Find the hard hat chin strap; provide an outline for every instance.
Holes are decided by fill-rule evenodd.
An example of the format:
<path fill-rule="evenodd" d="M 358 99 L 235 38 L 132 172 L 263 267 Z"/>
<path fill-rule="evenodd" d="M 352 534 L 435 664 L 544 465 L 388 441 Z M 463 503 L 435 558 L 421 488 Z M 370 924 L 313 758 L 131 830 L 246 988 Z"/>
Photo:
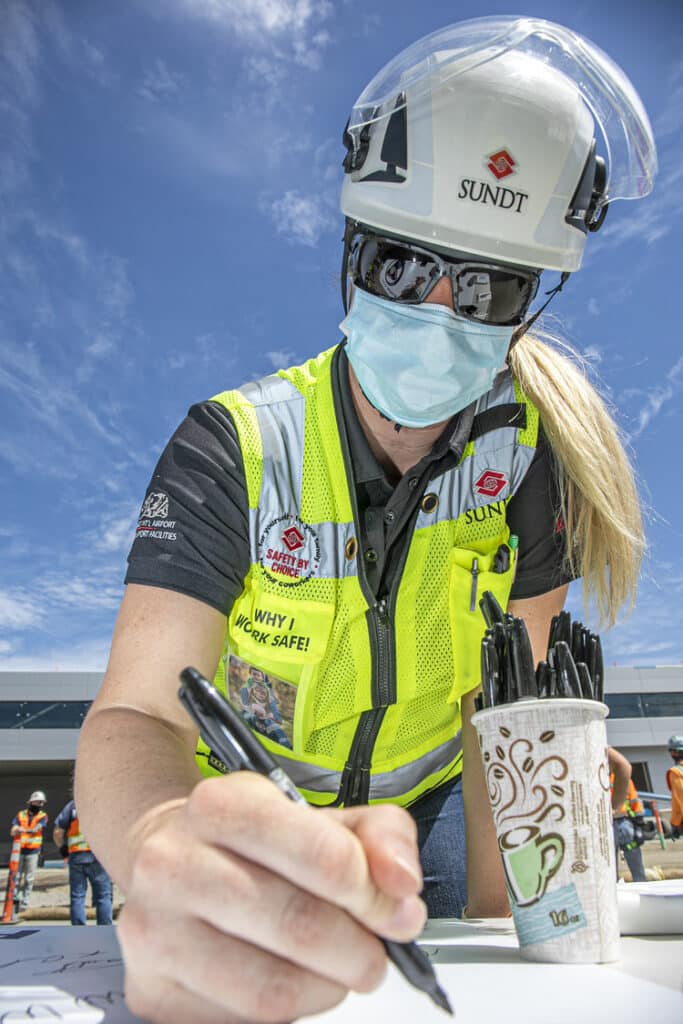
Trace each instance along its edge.
<path fill-rule="evenodd" d="M 528 319 L 518 327 L 515 330 L 512 336 L 510 347 L 512 347 L 530 328 L 533 324 L 544 311 L 555 295 L 559 293 L 570 276 L 569 272 L 566 271 L 561 274 L 560 282 L 553 288 L 545 293 L 547 297 L 542 306 Z"/>
<path fill-rule="evenodd" d="M 348 314 L 348 264 L 351 241 L 358 228 L 357 222 L 347 218 L 343 238 L 342 256 L 340 280 L 342 301 L 343 305 L 344 313 Z"/>

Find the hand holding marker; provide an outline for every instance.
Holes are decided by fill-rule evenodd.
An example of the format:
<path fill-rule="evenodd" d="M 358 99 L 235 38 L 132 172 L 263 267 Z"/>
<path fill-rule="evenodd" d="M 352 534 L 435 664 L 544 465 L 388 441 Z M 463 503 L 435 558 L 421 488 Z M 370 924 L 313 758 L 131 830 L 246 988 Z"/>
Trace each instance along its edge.
<path fill-rule="evenodd" d="M 602 701 L 604 689 L 604 672 L 600 638 L 578 622 L 572 624 L 569 612 L 563 611 L 552 619 L 549 635 L 547 659 L 534 668 L 531 646 L 524 621 L 504 612 L 493 594 L 486 590 L 479 603 L 487 628 L 481 647 L 482 694 L 476 700 L 477 710 L 526 699 L 569 697 Z"/>
<path fill-rule="evenodd" d="M 306 803 L 294 784 L 249 729 L 222 694 L 195 668 L 189 667 L 180 672 L 181 685 L 178 697 L 198 727 L 202 738 L 222 760 L 230 771 L 244 770 L 253 771 L 266 776 L 293 802 Z M 452 1015 L 453 1011 L 445 993 L 439 985 L 434 969 L 428 957 L 414 942 L 402 943 L 380 937 L 389 958 L 403 975 L 412 985 L 428 994 L 437 1005 Z"/>

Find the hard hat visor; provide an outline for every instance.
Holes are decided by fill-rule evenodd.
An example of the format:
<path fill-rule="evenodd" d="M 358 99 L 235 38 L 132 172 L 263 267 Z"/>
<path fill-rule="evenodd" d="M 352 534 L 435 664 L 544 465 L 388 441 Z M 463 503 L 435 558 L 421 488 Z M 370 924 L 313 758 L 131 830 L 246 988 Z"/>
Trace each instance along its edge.
<path fill-rule="evenodd" d="M 406 103 L 406 92 L 415 97 L 430 91 L 433 77 L 437 75 L 442 84 L 511 51 L 521 52 L 557 70 L 576 87 L 594 118 L 604 142 L 607 159 L 607 184 L 602 202 L 643 197 L 651 191 L 657 168 L 656 148 L 648 116 L 631 82 L 620 68 L 598 47 L 569 29 L 543 19 L 493 16 L 465 21 L 447 27 L 422 38 L 396 56 L 371 80 L 354 105 L 348 127 L 349 136 L 356 141 L 364 127 L 393 114 Z"/>

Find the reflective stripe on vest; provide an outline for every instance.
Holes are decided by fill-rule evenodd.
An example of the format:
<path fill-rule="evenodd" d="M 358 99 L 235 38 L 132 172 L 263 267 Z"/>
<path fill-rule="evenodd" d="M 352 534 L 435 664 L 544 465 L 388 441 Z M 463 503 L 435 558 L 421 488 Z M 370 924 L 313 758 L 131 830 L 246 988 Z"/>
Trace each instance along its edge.
<path fill-rule="evenodd" d="M 67 831 L 67 845 L 69 854 L 77 852 L 89 852 L 90 848 L 80 831 L 80 827 L 78 817 L 76 816 L 72 818 Z"/>
<path fill-rule="evenodd" d="M 379 606 L 359 574 L 358 537 L 332 393 L 332 349 L 306 364 L 214 398 L 231 412 L 240 438 L 248 490 L 251 567 L 230 615 L 225 647 L 215 681 L 311 803 L 328 804 L 335 800 L 344 772 L 354 768 L 370 779 L 367 798 L 408 803 L 461 771 L 460 697 L 479 683 L 479 645 L 485 626 L 477 598 L 489 588 L 506 607 L 515 567 L 516 551 L 511 547 L 509 571 L 497 572 L 496 552 L 509 538 L 505 507 L 524 477 L 535 452 L 538 416 L 507 372 L 498 376 L 493 389 L 477 404 L 477 413 L 502 404 L 526 402 L 527 428 L 499 427 L 468 444 L 458 465 L 430 482 L 411 536 L 406 537 L 404 566 L 385 605 Z M 200 741 L 197 760 L 205 775 L 221 769 L 207 747 Z"/>
<path fill-rule="evenodd" d="M 428 776 L 436 776 L 444 772 L 460 756 L 462 749 L 461 736 L 459 732 L 456 737 L 420 758 L 402 767 L 386 772 L 373 774 L 370 783 L 370 800 L 379 801 L 392 801 L 414 789 Z M 341 772 L 327 771 L 292 758 L 281 758 L 275 752 L 275 758 L 281 765 L 297 787 L 321 795 L 337 796 L 341 781 Z"/>

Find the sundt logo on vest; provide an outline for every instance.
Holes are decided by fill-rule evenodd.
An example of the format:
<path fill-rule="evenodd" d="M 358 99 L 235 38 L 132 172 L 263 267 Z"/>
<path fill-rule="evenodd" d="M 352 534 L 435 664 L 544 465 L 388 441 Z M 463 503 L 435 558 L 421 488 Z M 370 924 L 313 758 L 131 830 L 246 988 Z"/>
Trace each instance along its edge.
<path fill-rule="evenodd" d="M 287 549 L 291 552 L 301 549 L 304 545 L 304 537 L 296 527 L 292 526 L 287 529 L 283 532 L 282 539 Z"/>
<path fill-rule="evenodd" d="M 496 497 L 504 488 L 507 484 L 507 479 L 504 473 L 488 469 L 479 477 L 474 486 L 477 493 L 491 497 Z"/>

